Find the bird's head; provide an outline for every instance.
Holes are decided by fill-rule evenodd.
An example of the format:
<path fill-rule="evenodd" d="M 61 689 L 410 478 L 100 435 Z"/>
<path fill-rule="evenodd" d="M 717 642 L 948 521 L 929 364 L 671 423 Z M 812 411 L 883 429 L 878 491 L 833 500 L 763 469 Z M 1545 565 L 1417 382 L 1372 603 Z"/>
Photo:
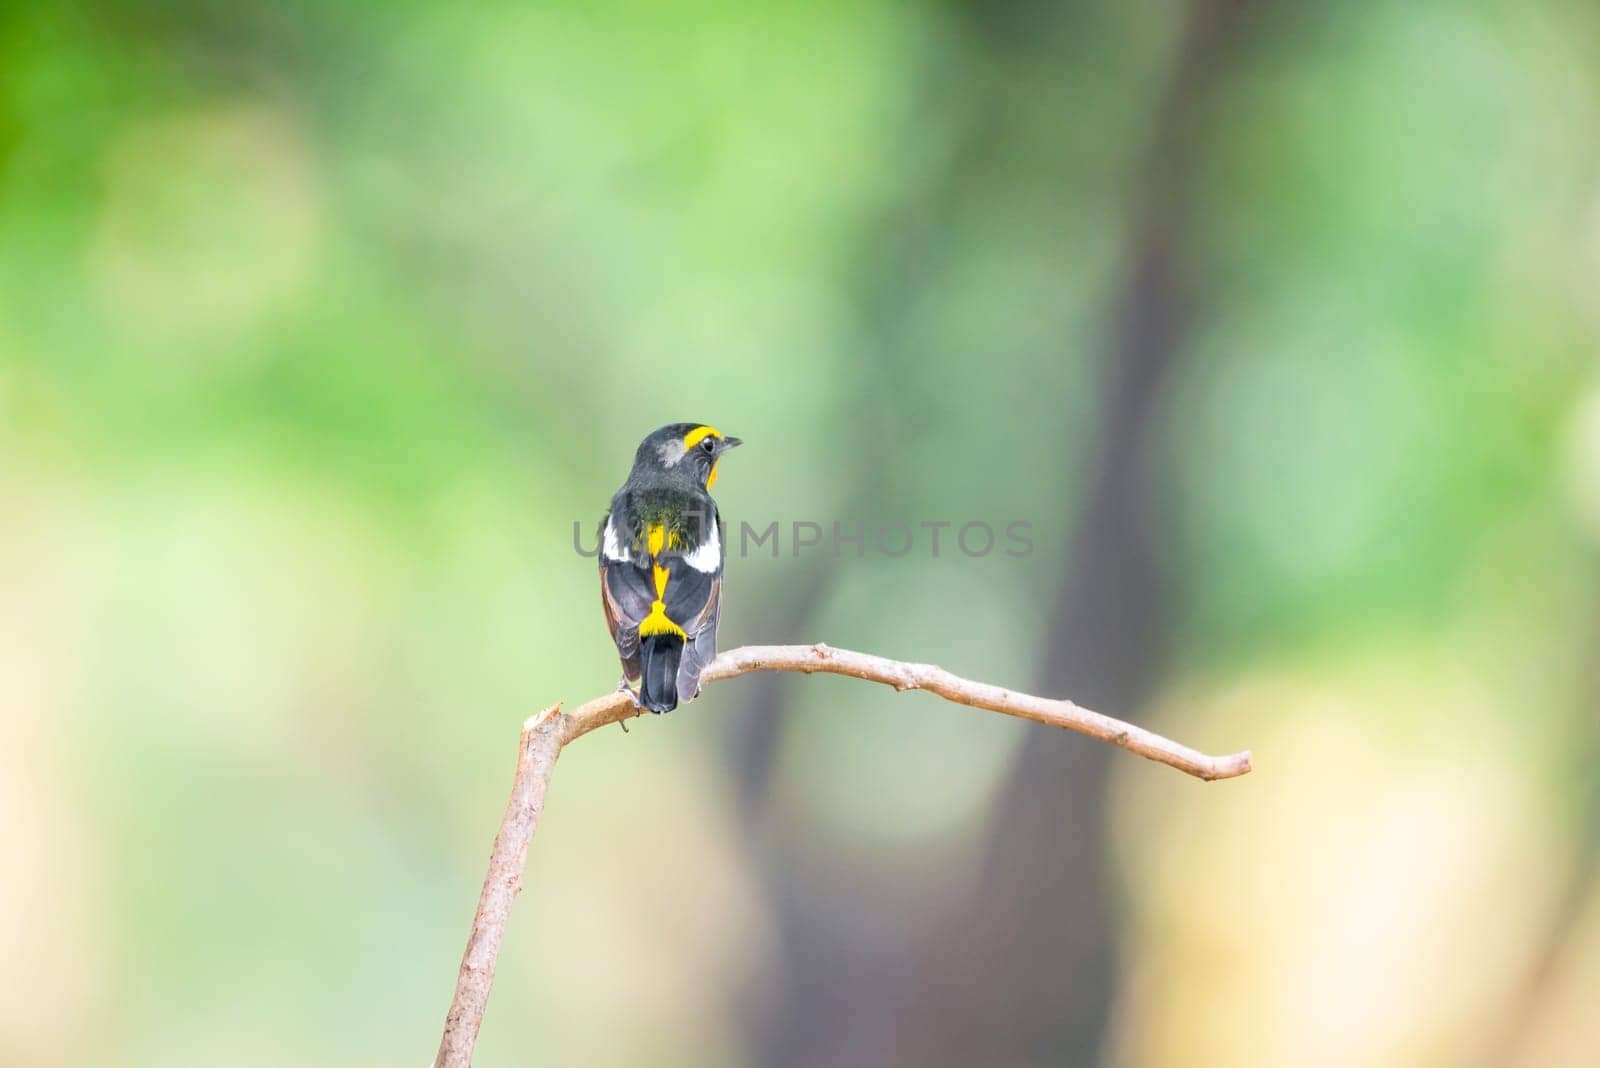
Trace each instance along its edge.
<path fill-rule="evenodd" d="M 700 423 L 684 422 L 666 425 L 647 436 L 638 448 L 635 459 L 635 470 L 659 470 L 692 482 L 697 486 L 709 489 L 715 484 L 718 460 L 724 452 L 741 444 L 741 439 L 724 435 L 713 427 Z"/>

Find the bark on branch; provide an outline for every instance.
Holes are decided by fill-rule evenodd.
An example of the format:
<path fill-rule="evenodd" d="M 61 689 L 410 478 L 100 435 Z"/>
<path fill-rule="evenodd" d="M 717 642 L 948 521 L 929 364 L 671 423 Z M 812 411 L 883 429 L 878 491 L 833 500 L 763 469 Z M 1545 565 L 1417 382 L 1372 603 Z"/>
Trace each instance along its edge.
<path fill-rule="evenodd" d="M 519 891 L 528 850 L 539 820 L 556 759 L 564 746 L 596 729 L 640 714 L 630 694 L 619 691 L 591 700 L 566 715 L 553 705 L 525 722 L 510 801 L 495 841 L 434 1068 L 468 1068 L 484 1013 L 511 905 Z M 952 702 L 1080 732 L 1208 781 L 1241 776 L 1252 770 L 1250 750 L 1222 756 L 1207 755 L 1155 733 L 1063 700 L 1046 699 L 959 677 L 934 665 L 899 661 L 819 644 L 811 645 L 741 647 L 720 654 L 701 674 L 703 684 L 757 671 L 828 673 L 881 683 L 899 690 L 924 690 Z"/>

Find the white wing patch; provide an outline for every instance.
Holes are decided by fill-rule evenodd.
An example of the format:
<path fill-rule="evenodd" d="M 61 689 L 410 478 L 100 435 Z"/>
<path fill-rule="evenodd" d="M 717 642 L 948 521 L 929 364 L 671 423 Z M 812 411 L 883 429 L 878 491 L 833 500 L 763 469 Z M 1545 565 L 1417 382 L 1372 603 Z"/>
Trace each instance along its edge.
<path fill-rule="evenodd" d="M 710 538 L 692 551 L 684 555 L 683 559 L 688 566 L 704 573 L 714 573 L 721 564 L 721 549 L 717 522 L 708 523 L 710 531 Z"/>
<path fill-rule="evenodd" d="M 621 545 L 612 519 L 608 516 L 604 530 L 602 551 L 605 558 L 612 561 L 624 563 L 631 562 L 631 556 L 627 548 Z"/>

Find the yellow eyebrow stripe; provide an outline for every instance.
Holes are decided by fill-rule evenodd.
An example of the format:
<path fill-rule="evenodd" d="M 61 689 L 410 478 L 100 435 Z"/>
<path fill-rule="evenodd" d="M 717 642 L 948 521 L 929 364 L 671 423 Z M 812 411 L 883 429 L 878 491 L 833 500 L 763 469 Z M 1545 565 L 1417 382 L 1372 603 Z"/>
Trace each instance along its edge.
<path fill-rule="evenodd" d="M 684 446 L 686 450 L 694 447 L 708 436 L 720 438 L 724 436 L 712 426 L 702 425 L 689 432 L 684 439 Z"/>

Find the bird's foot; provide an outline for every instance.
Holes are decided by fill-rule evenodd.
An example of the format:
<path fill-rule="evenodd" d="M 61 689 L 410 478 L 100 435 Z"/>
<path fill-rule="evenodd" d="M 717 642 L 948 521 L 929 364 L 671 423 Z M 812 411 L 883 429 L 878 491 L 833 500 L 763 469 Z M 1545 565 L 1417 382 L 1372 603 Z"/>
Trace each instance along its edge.
<path fill-rule="evenodd" d="M 643 710 L 640 701 L 639 693 L 630 686 L 626 674 L 620 677 L 615 692 L 627 693 L 633 703 L 635 716 L 641 715 Z M 628 733 L 628 728 L 624 719 L 618 719 L 618 724 L 624 732 Z"/>

